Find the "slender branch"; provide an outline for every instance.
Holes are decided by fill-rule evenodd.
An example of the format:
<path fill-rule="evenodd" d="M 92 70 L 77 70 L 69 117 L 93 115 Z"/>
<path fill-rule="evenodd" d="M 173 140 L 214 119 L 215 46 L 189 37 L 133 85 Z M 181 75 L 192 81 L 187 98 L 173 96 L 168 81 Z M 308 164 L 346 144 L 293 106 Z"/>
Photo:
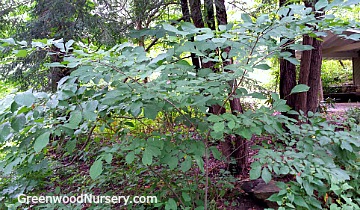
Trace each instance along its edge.
<path fill-rule="evenodd" d="M 159 39 L 160 38 L 155 37 L 157 38 L 153 39 L 153 40 L 148 47 L 146 47 L 145 51 L 148 52 L 151 48 L 152 47 L 156 44 Z M 178 19 L 170 24 L 170 25 L 174 25 L 182 20 L 184 20 L 184 17 L 182 17 Z"/>
<path fill-rule="evenodd" d="M 179 196 L 166 181 L 161 175 L 151 168 L 151 166 L 148 166 L 149 169 L 163 181 L 174 195 L 179 201 L 184 208 L 185 206 L 185 205 L 182 201 L 182 200 Z"/>
<path fill-rule="evenodd" d="M 82 146 L 79 151 L 83 151 L 88 144 L 91 138 L 93 132 L 96 127 L 96 125 L 94 125 L 90 130 L 87 136 L 87 140 L 86 141 Z M 57 169 L 69 166 L 74 163 L 77 158 L 79 157 L 79 153 L 77 153 L 77 155 L 68 163 L 64 165 L 54 168 L 53 170 L 57 170 Z"/>

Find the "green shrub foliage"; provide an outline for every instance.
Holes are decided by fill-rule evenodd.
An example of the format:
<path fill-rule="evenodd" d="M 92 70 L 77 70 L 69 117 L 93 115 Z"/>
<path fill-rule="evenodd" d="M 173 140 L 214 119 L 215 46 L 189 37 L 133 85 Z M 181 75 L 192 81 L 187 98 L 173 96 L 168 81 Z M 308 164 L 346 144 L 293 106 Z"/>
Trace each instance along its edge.
<path fill-rule="evenodd" d="M 331 124 L 317 114 L 308 113 L 308 119 L 293 111 L 275 94 L 271 94 L 271 107 L 264 106 L 238 115 L 228 113 L 213 115 L 208 113 L 208 107 L 216 103 L 227 105 L 231 97 L 266 99 L 263 93 L 247 91 L 241 81 L 255 68 L 266 71 L 270 68 L 264 60 L 270 57 L 282 57 L 296 64 L 298 60 L 281 51 L 288 39 L 277 39 L 283 37 L 296 40 L 304 34 L 316 36 L 311 25 L 327 29 L 337 24 L 333 16 L 326 16 L 319 21 L 309 10 L 300 5 L 291 5 L 269 15 L 263 15 L 255 20 L 246 14 L 242 14 L 242 22 L 235 25 L 220 26 L 217 31 L 195 27 L 188 23 L 181 23 L 175 26 L 164 24 L 156 29 L 156 33 L 168 49 L 155 57 L 149 56 L 142 47 L 133 46 L 130 42 L 115 46 L 109 50 L 93 50 L 77 46 L 73 52 L 65 56 L 62 63 L 49 63 L 47 67 L 65 67 L 73 70 L 70 76 L 65 77 L 58 83 L 58 91 L 54 94 L 29 90 L 25 92 L 8 95 L 0 101 L 0 190 L 2 194 L 0 207 L 15 208 L 20 205 L 15 198 L 20 193 L 31 194 L 43 189 L 56 194 L 88 192 L 97 189 L 108 188 L 117 183 L 124 187 L 123 192 L 158 196 L 159 203 L 145 207 L 181 208 L 188 209 L 213 205 L 216 199 L 221 199 L 232 186 L 227 171 L 212 176 L 208 163 L 210 157 L 221 159 L 220 153 L 214 145 L 223 140 L 224 134 L 239 135 L 250 140 L 254 135 L 271 137 L 271 141 L 262 142 L 251 168 L 250 177 L 254 179 L 261 177 L 265 182 L 290 175 L 290 181 L 286 183 L 279 182 L 280 192 L 269 199 L 278 203 L 282 209 L 313 209 L 332 208 L 359 209 L 359 126 L 353 123 Z M 191 52 L 204 61 L 216 63 L 216 70 L 207 68 L 195 69 L 188 58 Z M 30 51 L 54 45 L 54 39 L 41 42 L 33 42 Z M 59 189 L 55 183 L 61 182 L 66 176 L 70 183 L 77 184 L 66 189 Z M 300 122 L 289 118 L 275 112 L 286 112 L 299 115 Z M 88 174 L 74 175 L 71 171 L 78 170 L 74 165 L 87 168 Z M 305 50 L 309 47 L 296 43 L 285 46 L 292 49 Z M 307 91 L 307 86 L 299 85 L 293 89 L 292 94 Z M 228 82 L 237 79 L 239 84 L 231 88 Z M 2 40 L 3 44 L 18 46 L 8 40 Z M 94 210 L 104 206 L 92 206 Z M 72 208 L 82 208 L 74 204 Z M 223 64 L 232 61 L 230 65 Z"/>

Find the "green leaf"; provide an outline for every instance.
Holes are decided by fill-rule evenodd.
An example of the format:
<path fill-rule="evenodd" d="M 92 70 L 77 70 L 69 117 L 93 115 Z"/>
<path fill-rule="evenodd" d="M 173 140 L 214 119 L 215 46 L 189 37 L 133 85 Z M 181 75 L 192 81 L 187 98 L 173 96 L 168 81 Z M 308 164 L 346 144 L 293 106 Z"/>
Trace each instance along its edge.
<path fill-rule="evenodd" d="M 95 161 L 90 168 L 89 173 L 90 171 L 90 176 L 94 181 L 100 174 L 101 176 L 101 174 L 103 170 L 102 166 L 103 166 L 102 160 L 100 159 L 99 159 Z"/>
<path fill-rule="evenodd" d="M 325 136 L 321 136 L 319 139 L 319 142 L 321 146 L 323 146 L 331 142 L 331 139 L 329 137 Z"/>
<path fill-rule="evenodd" d="M 72 153 L 76 147 L 76 139 L 72 140 L 70 140 L 66 143 L 65 147 L 67 152 L 70 154 L 72 154 Z"/>
<path fill-rule="evenodd" d="M 66 127 L 73 129 L 77 128 L 80 123 L 82 119 L 82 115 L 80 111 L 79 110 L 76 110 L 72 111 L 70 115 L 69 122 Z"/>
<path fill-rule="evenodd" d="M 264 70 L 268 70 L 272 68 L 267 64 L 258 64 L 260 65 L 257 65 L 253 68 Z"/>
<path fill-rule="evenodd" d="M 211 147 L 210 148 L 210 149 L 215 159 L 220 160 L 221 160 L 222 155 L 218 149 L 216 148 L 218 147 L 213 146 Z"/>
<path fill-rule="evenodd" d="M 309 209 L 309 207 L 305 201 L 301 196 L 295 196 L 294 201 L 295 204 L 299 206 L 305 207 L 305 208 Z"/>
<path fill-rule="evenodd" d="M 193 157 L 195 161 L 199 167 L 200 170 L 204 173 L 205 173 L 204 168 L 204 162 L 201 156 L 195 155 Z"/>
<path fill-rule="evenodd" d="M 236 126 L 235 121 L 232 120 L 227 123 L 229 124 L 227 124 L 229 129 L 232 130 L 235 126 L 235 124 Z"/>
<path fill-rule="evenodd" d="M 238 134 L 245 138 L 249 140 L 250 138 L 251 140 L 252 134 L 252 133 L 250 129 L 248 128 L 241 128 L 236 131 L 237 133 Z"/>
<path fill-rule="evenodd" d="M 75 41 L 71 39 L 72 40 L 67 41 L 65 44 L 66 51 L 68 51 L 72 45 Z"/>
<path fill-rule="evenodd" d="M 11 122 L 11 126 L 15 131 L 19 132 L 24 126 L 26 122 L 26 119 L 24 114 L 23 113 L 19 115 L 14 118 Z"/>
<path fill-rule="evenodd" d="M 174 199 L 170 198 L 166 203 L 165 208 L 165 210 L 177 210 L 177 204 Z"/>
<path fill-rule="evenodd" d="M 245 22 L 243 23 L 252 23 L 252 20 L 250 16 L 246 13 L 242 13 L 241 15 L 241 19 Z"/>
<path fill-rule="evenodd" d="M 284 59 L 290 62 L 295 65 L 299 65 L 300 63 L 296 58 L 290 57 L 284 57 Z"/>
<path fill-rule="evenodd" d="M 214 124 L 213 128 L 215 132 L 224 132 L 224 127 L 225 129 L 224 122 L 218 122 Z"/>
<path fill-rule="evenodd" d="M 251 165 L 250 175 L 250 179 L 253 180 L 258 179 L 261 175 L 261 171 L 262 167 L 260 163 L 258 162 L 253 162 Z"/>
<path fill-rule="evenodd" d="M 182 192 L 182 196 L 185 202 L 187 202 L 191 201 L 191 197 L 187 194 L 188 193 Z"/>
<path fill-rule="evenodd" d="M 164 30 L 177 33 L 180 31 L 175 27 L 167 23 L 166 23 L 164 24 L 163 25 Z"/>
<path fill-rule="evenodd" d="M 308 181 L 304 181 L 303 184 L 303 186 L 306 192 L 309 196 L 312 196 L 313 195 L 313 191 L 314 189 Z"/>
<path fill-rule="evenodd" d="M 281 166 L 279 173 L 282 174 L 286 175 L 287 174 L 291 171 L 290 170 L 288 166 Z"/>
<path fill-rule="evenodd" d="M 144 107 L 144 116 L 147 118 L 152 119 L 154 120 L 158 114 L 159 110 L 160 111 L 158 106 L 155 105 L 155 104 L 151 104 Z"/>
<path fill-rule="evenodd" d="M 34 96 L 31 92 L 22 92 L 24 93 L 20 93 L 15 96 L 14 99 L 17 104 L 25 106 L 31 106 L 34 102 L 36 98 Z"/>
<path fill-rule="evenodd" d="M 16 57 L 20 57 L 20 58 L 28 56 L 27 55 L 27 50 L 18 50 L 15 55 Z"/>
<path fill-rule="evenodd" d="M 57 186 L 54 191 L 55 194 L 59 194 L 61 191 L 60 187 L 58 186 Z"/>
<path fill-rule="evenodd" d="M 92 121 L 92 122 L 96 121 L 97 117 L 97 114 L 92 111 L 84 111 L 83 114 L 84 119 L 87 120 Z"/>
<path fill-rule="evenodd" d="M 178 160 L 179 161 L 177 157 L 171 156 L 173 157 L 168 158 L 167 163 L 170 169 L 172 170 L 176 168 L 178 164 Z"/>
<path fill-rule="evenodd" d="M 9 45 L 16 45 L 16 43 L 14 39 L 12 38 L 9 38 L 5 39 L 0 39 L 0 41 L 2 41 L 8 44 Z"/>
<path fill-rule="evenodd" d="M 203 41 L 207 39 L 213 38 L 215 36 L 211 33 L 205 33 L 207 34 L 197 35 L 196 37 L 196 41 Z"/>
<path fill-rule="evenodd" d="M 250 127 L 250 131 L 254 134 L 259 135 L 261 135 L 262 131 L 263 130 L 259 127 Z"/>
<path fill-rule="evenodd" d="M 270 172 L 266 166 L 265 169 L 264 167 L 262 171 L 261 178 L 266 182 L 264 183 L 269 183 L 272 177 L 271 173 Z"/>
<path fill-rule="evenodd" d="M 189 156 L 188 155 L 182 163 L 181 162 L 181 166 L 180 170 L 184 172 L 188 171 L 191 167 L 192 165 L 191 157 Z"/>
<path fill-rule="evenodd" d="M 303 84 L 299 84 L 297 85 L 292 89 L 290 94 L 298 93 L 303 92 L 305 92 L 309 90 L 311 88 L 308 86 Z"/>
<path fill-rule="evenodd" d="M 8 140 L 12 135 L 12 133 L 10 127 L 10 123 L 3 123 L 5 124 L 1 124 L 0 127 L 0 143 L 2 143 L 4 141 Z"/>
<path fill-rule="evenodd" d="M 210 116 L 206 119 L 210 122 L 218 122 L 224 120 L 222 118 L 217 115 L 212 115 Z"/>
<path fill-rule="evenodd" d="M 34 147 L 35 152 L 39 152 L 49 143 L 50 131 L 49 131 L 47 132 L 46 132 L 41 135 L 35 140 Z"/>
<path fill-rule="evenodd" d="M 252 98 L 263 99 L 267 99 L 267 98 L 264 94 L 257 92 L 253 92 L 255 93 L 251 93 L 250 95 Z"/>
<path fill-rule="evenodd" d="M 341 148 L 349 151 L 350 152 L 354 151 L 353 150 L 352 146 L 349 144 L 349 142 L 343 140 L 341 144 Z"/>
<path fill-rule="evenodd" d="M 99 102 L 97 101 L 90 101 L 86 103 L 85 108 L 86 111 L 90 111 L 94 112 L 98 106 Z"/>
<path fill-rule="evenodd" d="M 138 117 L 141 112 L 141 109 L 143 105 L 143 103 L 139 101 L 138 101 L 134 102 L 134 103 L 130 105 L 130 110 L 131 114 L 135 117 Z"/>
<path fill-rule="evenodd" d="M 315 10 L 319 11 L 321 9 L 327 6 L 328 5 L 328 1 L 326 0 L 318 0 L 316 4 L 315 5 Z"/>
<path fill-rule="evenodd" d="M 127 164 L 131 164 L 134 160 L 135 159 L 135 155 L 134 151 L 129 152 L 126 156 L 125 159 L 125 160 Z"/>
<path fill-rule="evenodd" d="M 281 104 L 273 108 L 277 111 L 282 112 L 286 112 L 292 109 L 287 105 L 285 104 Z"/>
<path fill-rule="evenodd" d="M 150 165 L 152 164 L 153 156 L 151 150 L 150 151 L 147 147 L 143 153 L 142 162 L 144 165 Z"/>
<path fill-rule="evenodd" d="M 103 156 L 105 161 L 107 162 L 105 163 L 111 164 L 113 157 L 114 156 L 110 153 L 108 153 Z"/>

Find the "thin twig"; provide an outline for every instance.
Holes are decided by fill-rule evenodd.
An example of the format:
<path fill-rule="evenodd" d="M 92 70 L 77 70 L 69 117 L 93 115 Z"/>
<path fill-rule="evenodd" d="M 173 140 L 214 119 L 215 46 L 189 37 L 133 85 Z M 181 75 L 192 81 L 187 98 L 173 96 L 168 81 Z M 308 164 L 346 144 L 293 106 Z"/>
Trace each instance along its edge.
<path fill-rule="evenodd" d="M 86 147 L 90 140 L 93 132 L 96 127 L 96 125 L 94 125 L 90 130 L 88 134 L 87 139 L 86 141 L 80 149 L 79 151 L 85 150 L 83 149 Z M 79 153 L 77 153 L 77 155 L 68 163 L 64 165 L 60 166 L 57 167 L 52 170 L 57 170 L 57 169 L 69 166 L 74 163 L 75 160 L 79 157 Z"/>
<path fill-rule="evenodd" d="M 166 181 L 161 175 L 151 168 L 151 166 L 148 166 L 149 169 L 163 181 L 174 195 L 179 201 L 184 208 L 185 206 L 185 205 L 182 201 L 182 200 L 179 196 Z"/>

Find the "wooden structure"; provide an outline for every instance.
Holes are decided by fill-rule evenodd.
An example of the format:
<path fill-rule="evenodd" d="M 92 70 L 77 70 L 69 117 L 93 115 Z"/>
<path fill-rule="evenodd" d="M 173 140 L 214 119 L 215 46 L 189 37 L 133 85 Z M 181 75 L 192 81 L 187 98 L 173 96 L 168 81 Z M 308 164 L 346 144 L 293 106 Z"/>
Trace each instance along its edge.
<path fill-rule="evenodd" d="M 327 32 L 327 36 L 323 39 L 324 41 L 322 47 L 322 53 L 324 59 L 352 59 L 353 69 L 353 85 L 358 87 L 356 92 L 360 91 L 360 41 L 356 41 L 348 38 L 351 37 L 360 37 L 360 30 L 351 29 L 344 31 L 341 35 L 337 35 L 331 32 Z"/>
<path fill-rule="evenodd" d="M 336 34 L 327 30 L 327 35 L 323 38 L 322 51 L 322 55 L 323 59 L 349 60 L 352 60 L 353 72 L 353 84 L 345 86 L 339 87 L 333 87 L 340 90 L 329 94 L 322 94 L 322 88 L 321 91 L 321 96 L 322 100 L 327 97 L 334 98 L 339 101 L 347 102 L 348 101 L 356 101 L 360 102 L 360 40 L 355 40 L 360 38 L 360 29 L 352 29 L 341 32 L 341 34 Z M 301 59 L 301 52 L 297 51 L 296 54 L 296 58 Z"/>

